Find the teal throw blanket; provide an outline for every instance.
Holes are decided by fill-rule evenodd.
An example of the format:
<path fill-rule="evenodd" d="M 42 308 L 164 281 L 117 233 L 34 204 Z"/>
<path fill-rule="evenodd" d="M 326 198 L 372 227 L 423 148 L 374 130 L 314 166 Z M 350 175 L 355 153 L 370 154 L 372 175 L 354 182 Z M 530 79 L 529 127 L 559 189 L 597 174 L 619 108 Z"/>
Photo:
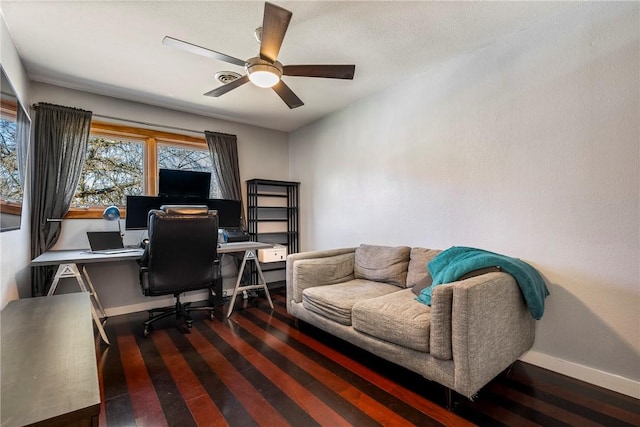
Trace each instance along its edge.
<path fill-rule="evenodd" d="M 428 269 L 433 279 L 432 286 L 424 289 L 416 299 L 427 305 L 431 305 L 432 289 L 438 285 L 453 282 L 468 273 L 479 269 L 497 266 L 514 277 L 518 284 L 530 312 L 534 318 L 539 320 L 544 312 L 544 300 L 549 294 L 546 284 L 537 270 L 530 265 L 520 260 L 503 255 L 479 249 L 467 247 L 452 247 L 440 253 L 428 263 Z"/>

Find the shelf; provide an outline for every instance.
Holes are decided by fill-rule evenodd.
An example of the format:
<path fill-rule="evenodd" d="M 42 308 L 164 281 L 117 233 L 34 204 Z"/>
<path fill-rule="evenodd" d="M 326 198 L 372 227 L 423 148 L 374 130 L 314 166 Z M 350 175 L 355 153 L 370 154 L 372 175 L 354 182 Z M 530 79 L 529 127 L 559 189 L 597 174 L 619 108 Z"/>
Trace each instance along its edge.
<path fill-rule="evenodd" d="M 299 233 L 296 231 L 285 231 L 281 232 L 274 232 L 254 233 L 249 233 L 250 236 L 256 236 L 259 238 L 260 236 L 264 237 L 271 236 L 275 237 L 285 235 L 291 236 L 295 236 Z"/>
<path fill-rule="evenodd" d="M 247 181 L 248 184 L 252 184 L 266 186 L 271 186 L 284 187 L 295 186 L 295 187 L 299 186 L 300 182 L 287 181 L 273 180 L 255 178 Z"/>
<path fill-rule="evenodd" d="M 298 196 L 299 182 L 269 180 L 265 179 L 253 179 L 247 181 L 247 218 L 248 230 L 251 240 L 266 243 L 284 245 L 288 254 L 297 253 L 299 237 L 298 232 L 299 217 L 298 208 L 299 200 Z M 285 271 L 285 261 L 275 263 L 260 263 L 266 271 Z M 252 280 L 257 280 L 254 273 Z"/>
<path fill-rule="evenodd" d="M 262 193 L 255 193 L 254 195 L 258 197 L 265 197 L 282 198 L 286 198 L 289 197 L 285 194 L 280 194 Z"/>

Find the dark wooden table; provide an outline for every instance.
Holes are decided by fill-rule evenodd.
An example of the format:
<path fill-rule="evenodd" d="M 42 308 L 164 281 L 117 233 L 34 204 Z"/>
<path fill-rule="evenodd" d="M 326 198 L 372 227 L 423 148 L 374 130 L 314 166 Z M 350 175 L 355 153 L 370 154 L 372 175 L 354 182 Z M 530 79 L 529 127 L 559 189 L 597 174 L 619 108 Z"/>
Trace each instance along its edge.
<path fill-rule="evenodd" d="M 100 396 L 91 309 L 90 293 L 82 292 L 11 301 L 2 311 L 0 316 L 1 342 L 1 427 L 7 427 L 31 425 L 44 426 L 98 426 L 98 416 L 100 409 Z"/>

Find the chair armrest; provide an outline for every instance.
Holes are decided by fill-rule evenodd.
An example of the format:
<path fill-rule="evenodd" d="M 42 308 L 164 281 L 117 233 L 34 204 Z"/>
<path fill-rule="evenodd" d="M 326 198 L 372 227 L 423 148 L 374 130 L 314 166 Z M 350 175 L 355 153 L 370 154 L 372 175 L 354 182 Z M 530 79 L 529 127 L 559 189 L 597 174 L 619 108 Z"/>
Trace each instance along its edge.
<path fill-rule="evenodd" d="M 452 349 L 455 368 L 455 390 L 470 398 L 488 382 L 518 359 L 521 355 L 532 347 L 535 333 L 535 322 L 528 310 L 516 281 L 511 275 L 502 272 L 485 274 L 462 281 L 454 282 L 452 308 Z"/>
<path fill-rule="evenodd" d="M 139 277 L 141 288 L 143 295 L 147 296 L 148 294 L 149 287 L 148 272 L 148 267 L 140 267 L 139 272 Z"/>
<path fill-rule="evenodd" d="M 305 288 L 315 286 L 325 285 L 353 279 L 353 264 L 355 257 L 355 248 L 343 248 L 330 250 L 305 252 L 287 255 L 286 264 L 286 279 L 287 305 L 291 300 L 300 303 L 302 300 L 302 292 Z M 351 259 L 350 266 L 348 259 Z M 341 268 L 337 268 L 339 264 Z"/>

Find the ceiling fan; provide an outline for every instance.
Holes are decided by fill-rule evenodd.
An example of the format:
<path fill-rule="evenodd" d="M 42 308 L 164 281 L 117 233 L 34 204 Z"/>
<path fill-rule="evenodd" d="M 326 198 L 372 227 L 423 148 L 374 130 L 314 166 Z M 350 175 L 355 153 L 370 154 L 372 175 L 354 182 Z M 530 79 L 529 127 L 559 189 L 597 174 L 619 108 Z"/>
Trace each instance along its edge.
<path fill-rule="evenodd" d="M 250 81 L 257 86 L 265 88 L 272 88 L 291 109 L 304 105 L 303 101 L 282 81 L 281 76 L 319 77 L 324 78 L 347 79 L 351 80 L 354 76 L 355 65 L 284 65 L 276 60 L 293 13 L 272 3 L 266 2 L 264 12 L 262 29 L 260 39 L 260 56 L 250 58 L 246 61 L 171 37 L 165 36 L 163 40 L 163 44 L 246 68 L 247 74 L 204 94 L 207 96 L 218 97 Z"/>

